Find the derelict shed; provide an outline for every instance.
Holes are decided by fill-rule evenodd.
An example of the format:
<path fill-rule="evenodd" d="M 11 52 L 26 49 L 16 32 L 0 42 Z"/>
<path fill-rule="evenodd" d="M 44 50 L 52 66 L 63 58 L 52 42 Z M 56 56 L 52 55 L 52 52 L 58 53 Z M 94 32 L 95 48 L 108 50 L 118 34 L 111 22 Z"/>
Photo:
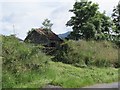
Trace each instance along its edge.
<path fill-rule="evenodd" d="M 59 35 L 57 35 L 50 30 L 46 30 L 39 28 L 38 29 L 34 29 L 33 31 L 29 33 L 27 37 L 25 38 L 25 42 L 31 42 L 29 43 L 39 44 L 43 45 L 47 47 L 56 47 L 61 43 L 64 41 L 62 39 L 57 36 Z"/>

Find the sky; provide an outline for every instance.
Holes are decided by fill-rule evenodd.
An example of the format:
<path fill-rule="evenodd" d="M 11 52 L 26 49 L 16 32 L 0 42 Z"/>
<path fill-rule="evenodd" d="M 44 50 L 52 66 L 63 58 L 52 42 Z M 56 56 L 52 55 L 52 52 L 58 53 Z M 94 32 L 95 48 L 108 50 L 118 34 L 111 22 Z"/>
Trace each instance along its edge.
<path fill-rule="evenodd" d="M 65 25 L 72 15 L 73 15 L 69 10 L 73 8 L 73 5 L 76 0 L 40 0 L 4 0 L 0 0 L 0 34 L 8 35 L 13 34 L 15 33 L 19 38 L 24 39 L 26 36 L 28 31 L 32 29 L 30 28 L 39 28 L 42 26 L 42 22 L 47 18 L 53 23 L 52 30 L 54 33 L 59 34 L 67 32 L 72 30 L 71 27 L 66 27 L 66 25 Z M 99 4 L 99 11 L 103 12 L 105 10 L 107 15 L 111 16 L 113 8 L 114 7 L 118 4 L 119 0 L 90 0 L 92 1 Z"/>

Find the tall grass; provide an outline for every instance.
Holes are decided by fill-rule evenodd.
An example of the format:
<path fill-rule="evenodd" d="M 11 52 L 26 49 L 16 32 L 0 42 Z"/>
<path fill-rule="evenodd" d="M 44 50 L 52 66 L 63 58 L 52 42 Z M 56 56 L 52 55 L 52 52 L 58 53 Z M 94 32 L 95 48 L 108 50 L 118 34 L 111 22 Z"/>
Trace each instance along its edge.
<path fill-rule="evenodd" d="M 2 36 L 2 41 L 3 39 L 2 46 L 2 58 L 3 62 L 2 67 L 3 65 L 2 69 L 3 75 L 2 75 L 3 77 L 2 78 L 3 82 L 2 83 L 3 87 L 13 87 L 18 84 L 23 83 L 31 82 L 35 76 L 34 73 L 34 72 L 38 72 L 42 73 L 43 70 L 44 72 L 44 68 L 47 64 L 47 63 L 50 59 L 50 57 L 45 55 L 45 54 L 41 52 L 41 46 L 36 46 L 31 44 L 27 44 L 23 42 L 18 41 L 18 39 L 16 37 L 12 36 Z"/>
<path fill-rule="evenodd" d="M 112 68 L 98 68 L 93 66 L 94 65 L 96 65 L 95 61 L 89 61 L 94 59 L 92 59 L 92 55 L 96 55 L 95 59 L 94 60 L 97 60 L 97 53 L 94 53 L 92 48 L 97 51 L 93 45 L 98 44 L 98 46 L 99 46 L 98 42 L 88 42 L 84 41 L 80 42 L 71 41 L 64 43 L 64 47 L 60 47 L 64 50 L 64 53 L 58 51 L 56 54 L 60 53 L 59 58 L 62 61 L 69 63 L 74 65 L 65 64 L 60 62 L 55 62 L 51 61 L 51 56 L 48 56 L 43 53 L 42 52 L 42 47 L 38 45 L 39 46 L 36 46 L 32 44 L 27 44 L 23 42 L 19 42 L 17 38 L 12 36 L 2 36 L 2 53 L 1 57 L 3 61 L 2 66 L 2 87 L 5 88 L 40 88 L 45 86 L 49 84 L 52 85 L 58 85 L 62 87 L 69 88 L 77 88 L 97 83 L 102 83 L 109 82 L 118 81 L 118 69 Z M 112 61 L 114 64 L 113 59 L 116 60 L 116 57 L 110 56 L 112 57 L 107 59 L 107 60 Z M 117 51 L 116 46 L 112 45 L 116 48 L 111 47 L 111 45 L 107 48 L 111 48 L 111 50 Z M 87 57 L 89 59 L 88 64 L 84 63 Z M 87 67 L 84 65 L 93 65 L 90 67 L 84 68 L 79 68 L 82 67 Z M 108 56 L 102 55 L 103 59 L 104 58 Z M 81 66 L 79 67 L 75 67 L 72 65 Z M 93 47 L 91 48 L 87 48 L 91 46 Z M 114 54 L 116 52 L 113 52 L 113 56 Z M 98 54 L 102 54 L 102 52 Z M 104 66 L 102 65 L 100 64 L 100 66 Z M 103 47 L 102 45 L 101 48 Z M 110 63 L 111 66 L 111 62 Z"/>
<path fill-rule="evenodd" d="M 65 63 L 72 64 L 76 66 L 84 67 L 87 66 L 92 66 L 92 65 L 100 67 L 120 67 L 118 59 L 118 48 L 116 44 L 106 41 L 82 41 L 84 40 L 78 41 L 70 41 L 72 40 L 65 42 L 56 53 L 55 58 L 52 60 L 57 61 L 61 61 Z"/>
<path fill-rule="evenodd" d="M 94 67 L 86 68 L 81 68 L 75 67 L 71 65 L 64 64 L 59 62 L 53 63 L 55 62 L 51 62 L 51 65 L 53 65 L 49 67 L 52 67 L 48 70 L 52 70 L 50 71 L 54 73 L 53 74 L 56 74 L 54 78 L 51 82 L 50 84 L 54 85 L 58 85 L 63 87 L 66 88 L 85 87 L 83 86 L 91 85 L 97 83 L 105 83 L 118 81 L 118 69 L 110 68 L 98 68 Z M 57 68 L 54 68 L 55 67 Z M 55 70 L 55 73 L 54 72 Z"/>
<path fill-rule="evenodd" d="M 60 62 L 52 62 L 50 61 L 48 66 L 44 72 L 42 73 L 35 72 L 36 76 L 33 81 L 17 85 L 14 87 L 27 88 L 41 88 L 46 86 L 47 85 L 51 85 L 60 86 L 64 88 L 78 88 L 86 86 L 95 84 L 102 83 L 117 82 L 118 80 L 118 69 L 112 68 L 99 68 L 95 67 L 87 68 L 81 68 L 75 67 L 72 65 L 65 64 Z"/>

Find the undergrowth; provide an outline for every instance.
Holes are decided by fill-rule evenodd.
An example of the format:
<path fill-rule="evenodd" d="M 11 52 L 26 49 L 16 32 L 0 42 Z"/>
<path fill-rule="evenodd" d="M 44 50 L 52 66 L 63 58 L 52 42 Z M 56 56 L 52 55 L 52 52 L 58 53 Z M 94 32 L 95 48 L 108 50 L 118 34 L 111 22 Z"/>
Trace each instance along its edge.
<path fill-rule="evenodd" d="M 74 41 L 70 40 L 62 44 L 60 48 L 54 53 L 56 53 L 54 59 L 53 57 L 53 61 L 60 61 L 64 63 L 71 64 L 75 66 L 82 67 L 90 66 L 105 67 L 120 67 L 120 63 L 118 59 L 118 49 L 117 45 L 111 42 L 107 41 L 86 41 L 80 40 L 82 41 Z"/>
<path fill-rule="evenodd" d="M 1 41 L 2 47 L 2 54 L 0 58 L 2 58 L 2 87 L 5 88 L 40 88 L 50 84 L 51 85 L 57 85 L 66 88 L 77 88 L 81 87 L 98 83 L 105 83 L 118 81 L 118 68 L 114 68 L 115 62 L 117 62 L 117 48 L 114 44 L 106 42 L 98 42 L 90 41 L 92 42 L 80 41 L 82 42 L 69 41 L 63 44 L 64 47 L 60 47 L 63 49 L 64 53 L 59 51 L 59 49 L 55 54 L 60 56 L 58 56 L 58 61 L 63 61 L 61 62 L 54 62 L 50 59 L 54 57 L 53 56 L 49 56 L 43 53 L 42 50 L 43 46 L 37 45 L 21 42 L 15 37 L 13 36 L 2 36 L 2 43 Z M 86 64 L 84 60 L 89 60 Z M 104 63 L 106 59 L 106 64 L 102 63 Z M 64 63 L 68 63 L 69 64 L 64 64 Z M 107 54 L 108 52 L 108 55 L 104 55 Z M 107 62 L 109 61 L 110 63 Z M 77 66 L 79 67 L 74 67 Z M 102 68 L 97 68 L 100 67 Z"/>

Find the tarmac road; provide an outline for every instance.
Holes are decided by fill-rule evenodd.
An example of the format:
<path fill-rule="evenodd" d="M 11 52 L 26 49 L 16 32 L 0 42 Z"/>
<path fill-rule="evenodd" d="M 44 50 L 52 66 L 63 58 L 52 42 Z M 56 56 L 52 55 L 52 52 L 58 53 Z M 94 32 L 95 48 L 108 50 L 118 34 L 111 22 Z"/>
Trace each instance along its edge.
<path fill-rule="evenodd" d="M 119 87 L 120 89 L 120 82 L 118 83 L 119 82 L 116 82 L 112 83 L 106 84 L 108 83 L 101 84 L 97 84 L 92 86 L 82 87 L 85 88 L 118 88 Z"/>
<path fill-rule="evenodd" d="M 115 83 L 111 83 L 107 84 L 109 83 L 97 84 L 94 85 L 81 88 L 75 88 L 75 89 L 76 90 L 120 90 L 120 82 L 119 83 L 117 82 L 113 82 Z M 44 87 L 42 88 L 47 88 L 42 90 L 65 90 L 63 87 L 51 85 L 47 85 Z M 74 87 L 73 89 L 70 90 L 73 90 L 74 90 Z M 71 88 L 67 89 L 68 90 Z M 86 88 L 87 89 L 85 89 L 85 88 Z M 119 88 L 119 89 L 118 89 L 118 88 Z"/>

